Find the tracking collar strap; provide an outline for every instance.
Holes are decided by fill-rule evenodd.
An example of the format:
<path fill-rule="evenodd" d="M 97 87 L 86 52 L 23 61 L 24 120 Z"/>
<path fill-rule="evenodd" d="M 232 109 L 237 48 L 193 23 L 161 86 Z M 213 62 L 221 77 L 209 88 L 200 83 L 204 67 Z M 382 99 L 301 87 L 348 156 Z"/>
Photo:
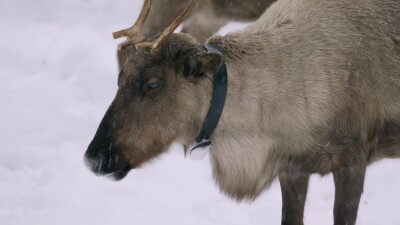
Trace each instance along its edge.
<path fill-rule="evenodd" d="M 217 71 L 213 77 L 213 90 L 210 108 L 203 124 L 202 129 L 200 133 L 197 137 L 193 148 L 190 149 L 190 153 L 195 150 L 199 148 L 208 148 L 211 144 L 210 137 L 217 126 L 221 116 L 224 106 L 227 93 L 228 78 L 227 77 L 227 67 L 223 59 Z M 210 45 L 204 45 L 205 49 L 209 52 L 212 52 L 222 54 L 218 49 Z"/>

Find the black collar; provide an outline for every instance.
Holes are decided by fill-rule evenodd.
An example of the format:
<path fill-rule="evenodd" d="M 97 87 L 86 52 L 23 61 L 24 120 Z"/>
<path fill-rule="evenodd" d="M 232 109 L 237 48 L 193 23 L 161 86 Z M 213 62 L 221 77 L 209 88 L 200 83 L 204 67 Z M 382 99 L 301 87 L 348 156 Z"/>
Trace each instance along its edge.
<path fill-rule="evenodd" d="M 227 84 L 228 82 L 226 65 L 223 59 L 222 62 L 217 71 L 214 75 L 213 84 L 213 91 L 211 103 L 208 113 L 203 124 L 202 129 L 199 135 L 197 136 L 195 146 L 189 151 L 191 152 L 198 148 L 205 148 L 211 145 L 210 137 L 213 132 L 217 126 L 223 110 L 227 93 Z M 214 47 L 209 45 L 204 45 L 205 49 L 209 52 L 216 52 L 222 55 L 222 54 L 218 49 Z"/>

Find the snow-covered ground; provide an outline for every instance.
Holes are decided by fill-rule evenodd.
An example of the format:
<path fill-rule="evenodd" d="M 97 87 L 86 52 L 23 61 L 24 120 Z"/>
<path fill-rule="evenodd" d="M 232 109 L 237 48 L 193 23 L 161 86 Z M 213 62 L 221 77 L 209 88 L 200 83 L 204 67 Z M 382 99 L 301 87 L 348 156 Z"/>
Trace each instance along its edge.
<path fill-rule="evenodd" d="M 142 169 L 133 171 L 121 183 L 94 176 L 83 164 L 83 155 L 105 111 L 116 92 L 117 66 L 115 52 L 117 42 L 110 37 L 112 32 L 130 25 L 138 13 L 142 1 L 132 0 L 31 0 L 0 1 L 0 205 L 0 225 L 86 225 L 135 224 L 148 225 L 171 224 L 210 225 L 280 224 L 281 197 L 278 182 L 252 204 L 234 202 L 222 195 L 212 181 L 210 165 L 207 159 L 196 161 L 185 159 L 179 146 L 175 146 L 156 162 Z M 364 194 L 361 201 L 358 225 L 400 225 L 400 160 L 384 160 L 368 168 Z M 332 209 L 334 194 L 332 176 L 322 177 L 314 176 L 311 182 L 305 215 L 305 224 L 332 225 Z M 241 25 L 231 23 L 224 31 L 236 29 Z"/>

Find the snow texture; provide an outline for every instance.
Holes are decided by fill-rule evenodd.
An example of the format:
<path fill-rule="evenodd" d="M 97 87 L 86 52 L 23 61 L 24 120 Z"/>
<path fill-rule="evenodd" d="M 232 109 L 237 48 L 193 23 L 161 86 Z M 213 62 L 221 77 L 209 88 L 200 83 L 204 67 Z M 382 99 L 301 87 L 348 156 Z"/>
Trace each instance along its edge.
<path fill-rule="evenodd" d="M 185 159 L 180 146 L 173 146 L 170 151 L 158 160 L 138 170 L 132 171 L 121 183 L 94 176 L 83 164 L 83 155 L 117 89 L 117 74 L 116 47 L 119 42 L 112 39 L 111 32 L 130 26 L 138 14 L 142 2 L 133 0 L 33 0 L 0 0 L 0 125 L 0 225 L 86 225 L 133 224 L 150 225 L 173 224 L 209 225 L 280 224 L 281 197 L 278 181 L 253 203 L 237 203 L 222 195 L 212 180 L 210 164 L 207 157 L 199 162 Z M 384 160 L 369 167 L 359 212 L 358 225 L 400 225 L 400 197 L 400 160 Z M 313 176 L 306 205 L 305 224 L 333 225 L 332 211 L 334 195 L 332 176 L 321 177 Z M 245 26 L 241 24 L 232 23 L 224 27 L 220 32 L 227 32 Z"/>

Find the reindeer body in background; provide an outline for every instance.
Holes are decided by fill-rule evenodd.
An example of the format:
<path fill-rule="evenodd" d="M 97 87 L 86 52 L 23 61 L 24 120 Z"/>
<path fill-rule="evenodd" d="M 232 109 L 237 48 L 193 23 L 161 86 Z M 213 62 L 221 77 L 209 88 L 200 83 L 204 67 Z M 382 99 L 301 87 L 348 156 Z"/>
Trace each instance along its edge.
<path fill-rule="evenodd" d="M 183 22 L 183 27 L 182 31 L 196 38 L 199 42 L 204 43 L 208 37 L 209 37 L 219 30 L 225 24 L 230 21 L 250 22 L 259 18 L 270 4 L 276 0 L 249 0 L 245 1 L 231 0 L 203 0 L 198 2 L 198 3 L 191 13 Z M 154 4 L 152 4 L 148 17 L 143 26 L 142 31 L 146 37 L 152 37 L 159 34 L 178 16 L 180 12 L 184 10 L 189 0 L 155 0 Z"/>
<path fill-rule="evenodd" d="M 120 180 L 133 168 L 137 168 L 166 151 L 173 142 L 182 142 L 186 152 L 199 133 L 213 97 L 213 76 L 224 62 L 228 72 L 228 86 L 226 100 L 220 121 L 211 138 L 212 144 L 210 154 L 215 181 L 224 193 L 237 200 L 254 199 L 278 177 L 281 185 L 283 202 L 282 213 L 282 224 L 303 224 L 303 215 L 309 177 L 313 173 L 325 174 L 333 172 L 335 185 L 334 225 L 355 225 L 367 165 L 379 159 L 400 157 L 400 2 L 396 0 L 337 0 L 333 1 L 313 0 L 280 0 L 272 5 L 258 20 L 242 30 L 222 36 L 214 36 L 207 41 L 207 46 L 211 46 L 218 51 L 210 51 L 188 35 L 171 33 L 187 17 L 198 1 L 192 0 L 179 17 L 156 40 L 144 36 L 140 29 L 146 17 L 151 1 L 147 0 L 136 24 L 130 29 L 115 33 L 117 37 L 128 36 L 127 41 L 120 46 L 129 56 L 123 66 L 119 79 L 119 89 L 115 98 L 100 124 L 99 128 L 85 155 L 87 164 L 97 175 L 111 175 Z"/>
<path fill-rule="evenodd" d="M 191 14 L 186 17 L 182 24 L 182 32 L 190 35 L 195 38 L 201 43 L 205 43 L 206 39 L 213 35 L 215 33 L 224 25 L 231 21 L 246 22 L 254 21 L 260 17 L 267 7 L 268 7 L 276 0 L 248 0 L 244 1 L 220 0 L 203 0 L 198 2 L 191 12 Z M 189 0 L 155 0 L 155 4 L 151 4 L 150 7 L 149 14 L 141 27 L 141 33 L 146 37 L 153 37 L 162 33 L 167 26 L 172 23 L 177 16 L 184 10 Z M 128 56 L 125 56 L 124 51 L 118 51 L 118 60 L 120 69 Z"/>

